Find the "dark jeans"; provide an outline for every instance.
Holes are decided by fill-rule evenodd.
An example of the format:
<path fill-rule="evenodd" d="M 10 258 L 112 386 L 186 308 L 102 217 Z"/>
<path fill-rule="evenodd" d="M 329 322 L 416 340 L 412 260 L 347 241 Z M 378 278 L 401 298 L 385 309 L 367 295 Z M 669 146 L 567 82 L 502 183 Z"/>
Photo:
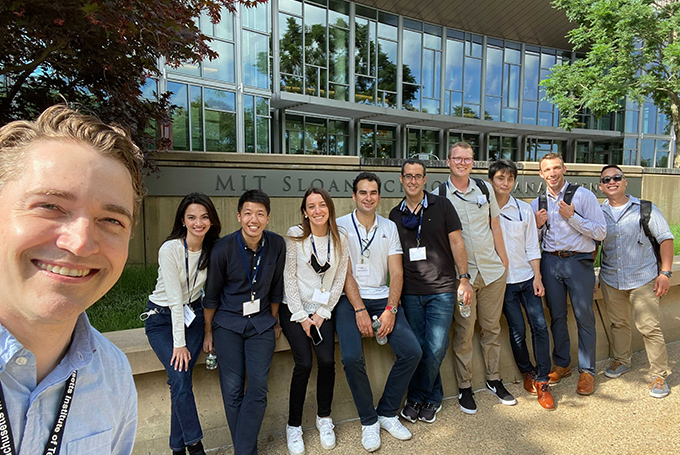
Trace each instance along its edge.
<path fill-rule="evenodd" d="M 440 367 L 449 346 L 449 335 L 456 303 L 456 293 L 443 293 L 428 295 L 402 295 L 401 302 L 405 315 L 422 350 L 422 357 L 408 387 L 408 399 L 421 404 L 428 403 L 439 405 L 443 399 L 443 390 L 440 372 Z"/>
<path fill-rule="evenodd" d="M 393 331 L 388 337 L 388 342 L 396 356 L 396 360 L 390 372 L 377 408 L 374 407 L 370 383 L 366 371 L 362 348 L 362 338 L 356 323 L 354 310 L 346 296 L 342 296 L 336 306 L 334 313 L 336 328 L 342 354 L 342 360 L 347 381 L 353 397 L 362 425 L 372 425 L 377 421 L 378 415 L 386 417 L 396 416 L 409 383 L 422 355 L 422 351 L 416 338 L 407 321 L 403 311 L 397 313 Z M 382 314 L 387 304 L 387 299 L 364 299 L 363 302 L 370 316 Z"/>
<path fill-rule="evenodd" d="M 267 403 L 267 380 L 276 343 L 274 329 L 270 328 L 259 334 L 249 320 L 243 333 L 235 332 L 213 323 L 213 342 L 218 359 L 220 383 L 225 410 L 234 448 L 234 453 L 238 455 L 257 455 L 257 440 Z M 244 393 L 247 375 L 247 388 Z"/>
<path fill-rule="evenodd" d="M 533 278 L 523 282 L 506 285 L 503 309 L 508 325 L 511 346 L 514 358 L 521 373 L 535 372 L 537 382 L 547 382 L 551 366 L 550 351 L 550 340 L 544 313 L 542 299 L 534 294 L 533 285 Z M 531 332 L 534 355 L 536 362 L 536 367 L 532 364 L 526 344 L 526 326 L 523 314 L 522 307 L 526 313 Z"/>
<path fill-rule="evenodd" d="M 596 339 L 595 320 L 593 308 L 593 297 L 595 282 L 595 278 L 593 266 L 594 261 L 591 253 L 581 253 L 568 258 L 563 258 L 544 252 L 542 256 L 541 269 L 543 283 L 545 287 L 547 304 L 551 315 L 551 329 L 554 345 L 553 355 L 556 366 L 567 367 L 571 365 L 570 348 L 570 342 L 567 323 L 567 294 L 569 295 L 577 325 L 578 335 L 578 349 L 579 371 L 595 374 L 596 350 Z"/>
<path fill-rule="evenodd" d="M 322 418 L 330 416 L 334 389 L 335 373 L 334 348 L 335 322 L 333 318 L 324 321 L 320 329 L 323 340 L 319 346 L 313 346 L 312 342 L 299 323 L 290 321 L 291 313 L 286 304 L 280 304 L 280 323 L 284 334 L 289 342 L 295 363 L 290 388 L 289 411 L 288 426 L 301 426 L 303 409 L 309 377 L 312 369 L 312 347 L 316 355 L 318 368 L 317 381 L 317 404 L 318 408 L 317 415 Z"/>
<path fill-rule="evenodd" d="M 185 328 L 185 336 L 186 348 L 190 351 L 191 358 L 188 371 L 177 371 L 170 364 L 174 348 L 170 311 L 169 307 L 161 307 L 151 302 L 147 303 L 147 310 L 155 309 L 159 312 L 150 316 L 145 323 L 145 332 L 152 348 L 166 370 L 171 396 L 171 425 L 169 443 L 170 448 L 175 451 L 183 451 L 186 446 L 194 444 L 203 438 L 192 387 L 192 372 L 201 350 L 204 336 L 204 322 L 203 309 L 199 300 L 192 303 L 196 316 L 191 325 Z"/>

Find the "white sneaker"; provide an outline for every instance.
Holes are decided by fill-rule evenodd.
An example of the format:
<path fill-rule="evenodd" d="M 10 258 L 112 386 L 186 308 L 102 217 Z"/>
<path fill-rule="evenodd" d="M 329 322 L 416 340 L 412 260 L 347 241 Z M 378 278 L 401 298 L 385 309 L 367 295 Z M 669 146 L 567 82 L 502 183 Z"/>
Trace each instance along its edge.
<path fill-rule="evenodd" d="M 319 431 L 320 435 L 320 439 L 321 445 L 323 449 L 328 450 L 333 449 L 336 445 L 336 439 L 334 431 L 334 425 L 331 417 L 322 418 L 318 416 L 316 418 L 316 427 Z"/>
<path fill-rule="evenodd" d="M 402 440 L 407 440 L 411 439 L 412 435 L 410 431 L 400 422 L 398 416 L 388 417 L 378 416 L 378 420 L 380 424 L 380 427 L 388 431 L 391 435 L 397 439 Z"/>
<path fill-rule="evenodd" d="M 301 426 L 297 427 L 292 427 L 288 425 L 286 427 L 287 444 L 288 450 L 290 455 L 303 455 L 305 452 L 304 443 L 302 438 L 303 432 Z"/>
<path fill-rule="evenodd" d="M 369 452 L 373 452 L 379 449 L 381 445 L 380 434 L 380 422 L 377 422 L 372 425 L 367 425 L 362 426 L 362 444 L 365 449 Z"/>

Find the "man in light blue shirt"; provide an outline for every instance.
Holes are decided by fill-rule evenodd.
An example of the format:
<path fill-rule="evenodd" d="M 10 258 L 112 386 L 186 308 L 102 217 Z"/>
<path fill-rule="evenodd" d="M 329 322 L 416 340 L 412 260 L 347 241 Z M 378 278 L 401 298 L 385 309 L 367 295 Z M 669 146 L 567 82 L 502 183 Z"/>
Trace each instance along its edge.
<path fill-rule="evenodd" d="M 553 353 L 555 367 L 549 376 L 552 384 L 571 374 L 570 342 L 567 323 L 567 293 L 570 299 L 578 328 L 578 355 L 580 375 L 576 392 L 582 395 L 591 395 L 594 391 L 594 380 L 596 357 L 596 333 L 593 306 L 593 293 L 595 285 L 594 262 L 595 241 L 604 240 L 606 233 L 606 224 L 596 196 L 585 188 L 579 187 L 575 190 L 571 204 L 564 201 L 569 186 L 564 177 L 566 167 L 560 155 L 550 152 L 539 160 L 540 174 L 547 184 L 546 198 L 547 208 L 540 208 L 538 198 L 531 202 L 532 208 L 536 214 L 536 225 L 542 235 L 542 248 L 541 271 L 547 303 L 551 316 L 551 328 L 554 346 Z"/>
<path fill-rule="evenodd" d="M 633 309 L 636 326 L 643 337 L 653 380 L 650 389 L 650 396 L 661 399 L 671 392 L 665 379 L 670 373 L 666 346 L 659 319 L 659 299 L 668 293 L 674 252 L 673 242 L 674 238 L 666 221 L 656 206 L 651 204 L 648 222 L 649 231 L 659 245 L 658 253 L 661 264 L 657 264 L 657 254 L 641 223 L 642 205 L 640 200 L 625 193 L 627 181 L 622 170 L 617 165 L 609 165 L 602 168 L 600 188 L 608 198 L 601 205 L 607 224 L 607 235 L 602 244 L 602 263 L 599 278 L 608 314 L 611 322 L 613 361 L 606 369 L 604 375 L 610 378 L 617 378 L 630 370 L 632 357 L 630 318 Z"/>
<path fill-rule="evenodd" d="M 84 311 L 105 294 L 119 278 L 127 258 L 128 246 L 143 194 L 141 179 L 141 154 L 124 131 L 61 105 L 49 108 L 34 122 L 13 122 L 0 129 L 0 229 L 3 235 L 0 251 L 0 361 L 0 453 L 31 455 L 42 453 L 107 454 L 125 455 L 132 452 L 137 420 L 137 399 L 130 367 L 124 354 L 90 325 Z"/>

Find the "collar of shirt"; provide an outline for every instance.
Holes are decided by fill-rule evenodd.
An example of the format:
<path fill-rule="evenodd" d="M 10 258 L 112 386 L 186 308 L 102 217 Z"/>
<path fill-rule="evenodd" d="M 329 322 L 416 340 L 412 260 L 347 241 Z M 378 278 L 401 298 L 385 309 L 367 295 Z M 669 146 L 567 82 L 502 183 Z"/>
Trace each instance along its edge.
<path fill-rule="evenodd" d="M 452 194 L 457 192 L 462 194 L 464 195 L 475 191 L 475 189 L 478 189 L 477 184 L 473 181 L 471 177 L 468 177 L 468 185 L 466 190 L 462 191 L 455 186 L 452 182 L 450 178 L 447 179 L 447 188 Z"/>
<path fill-rule="evenodd" d="M 631 195 L 627 194 L 628 198 L 628 202 L 626 203 L 625 208 L 622 212 L 626 212 L 630 206 L 636 204 L 636 205 L 640 205 L 640 200 L 637 198 Z M 606 213 L 613 217 L 613 215 L 611 211 L 611 206 L 608 199 L 605 199 L 602 204 L 603 210 Z"/>
<path fill-rule="evenodd" d="M 243 244 L 245 250 L 252 252 L 254 254 L 256 254 L 260 252 L 265 243 L 265 238 L 266 232 L 267 231 L 263 230 L 261 238 L 259 242 L 256 250 L 252 250 L 247 244 L 245 237 L 243 235 L 242 229 L 238 229 L 238 236 L 240 236 L 242 244 Z"/>
<path fill-rule="evenodd" d="M 355 210 L 351 213 L 353 218 L 356 223 L 356 225 L 359 230 L 363 229 L 366 236 L 367 237 L 373 230 L 377 229 L 378 225 L 378 217 L 377 213 L 374 212 L 374 222 L 371 228 L 370 229 L 366 229 L 363 224 L 359 221 L 357 216 L 356 215 L 357 209 L 353 209 Z"/>
<path fill-rule="evenodd" d="M 520 210 L 519 206 L 517 204 L 516 199 L 511 196 L 510 196 L 507 203 L 501 208 L 501 212 L 503 212 L 507 214 L 510 213 L 515 214 L 519 214 Z M 518 215 L 517 220 L 519 220 L 519 216 Z"/>
<path fill-rule="evenodd" d="M 568 183 L 566 179 L 565 179 L 563 187 L 560 190 L 557 195 L 553 195 L 551 191 L 548 189 L 546 190 L 547 196 L 555 201 L 557 201 L 564 198 L 564 194 L 569 184 Z"/>
<path fill-rule="evenodd" d="M 421 202 L 423 209 L 427 209 L 430 203 L 434 203 L 435 201 L 434 197 L 432 195 L 425 191 L 424 196 Z M 404 197 L 401 202 L 399 210 L 404 213 L 411 213 L 411 211 L 406 203 L 406 197 Z"/>

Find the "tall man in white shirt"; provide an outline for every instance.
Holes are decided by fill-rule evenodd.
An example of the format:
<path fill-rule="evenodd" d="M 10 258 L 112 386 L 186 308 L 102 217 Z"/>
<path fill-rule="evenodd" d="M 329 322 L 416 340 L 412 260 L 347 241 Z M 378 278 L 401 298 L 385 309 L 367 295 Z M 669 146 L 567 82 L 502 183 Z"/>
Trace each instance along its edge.
<path fill-rule="evenodd" d="M 477 409 L 472 390 L 472 377 L 473 339 L 475 324 L 478 320 L 481 330 L 481 343 L 486 369 L 487 388 L 505 405 L 515 405 L 517 400 L 504 388 L 499 372 L 501 347 L 500 338 L 501 329 L 500 325 L 505 287 L 505 280 L 508 261 L 498 216 L 500 212 L 493 190 L 488 183 L 480 179 L 472 179 L 470 175 L 473 167 L 473 151 L 469 143 L 459 142 L 451 147 L 447 161 L 451 173 L 445 184 L 432 193 L 447 197 L 452 202 L 461 221 L 463 238 L 467 255 L 469 277 L 462 274 L 459 278 L 468 278 L 473 287 L 473 297 L 470 305 L 471 313 L 469 317 L 461 316 L 458 304 L 454 319 L 453 351 L 456 357 L 456 373 L 459 389 L 459 404 L 462 411 L 468 414 L 475 414 Z"/>
<path fill-rule="evenodd" d="M 405 440 L 412 438 L 411 432 L 401 424 L 397 414 L 411 378 L 421 358 L 422 350 L 405 317 L 398 307 L 403 283 L 402 250 L 397 228 L 393 222 L 377 214 L 376 210 L 380 200 L 380 179 L 373 173 L 363 172 L 356 177 L 353 183 L 353 199 L 356 204 L 356 210 L 336 220 L 338 225 L 348 233 L 350 259 L 345 286 L 346 295 L 341 297 L 335 309 L 336 330 L 340 345 L 345 373 L 362 425 L 362 446 L 371 453 L 380 447 L 380 428 L 386 429 L 396 439 Z M 374 336 L 371 321 L 372 316 L 377 316 L 382 324 L 377 336 L 386 337 L 396 356 L 396 360 L 391 370 L 378 406 L 374 407 L 373 398 L 363 356 L 361 338 Z M 389 288 L 387 284 L 388 271 L 390 280 Z"/>
<path fill-rule="evenodd" d="M 596 197 L 592 192 L 582 187 L 577 187 L 569 204 L 564 199 L 570 188 L 564 177 L 566 167 L 560 155 L 551 152 L 539 160 L 540 174 L 547 184 L 546 199 L 547 209 L 539 206 L 540 197 L 532 201 L 531 206 L 536 215 L 536 224 L 542 235 L 542 252 L 541 269 L 547 303 L 551 317 L 551 328 L 554 346 L 553 353 L 555 367 L 550 374 L 550 384 L 557 383 L 563 378 L 571 375 L 570 342 L 567 323 L 567 293 L 570 299 L 577 325 L 578 337 L 579 379 L 576 392 L 582 395 L 591 395 L 594 391 L 594 380 L 596 356 L 596 333 L 593 306 L 593 294 L 595 283 L 593 251 L 597 248 L 595 241 L 602 241 L 606 235 L 606 223 Z"/>
<path fill-rule="evenodd" d="M 551 364 L 550 353 L 550 341 L 541 298 L 545 293 L 541 278 L 540 265 L 541 255 L 534 215 L 530 205 L 511 196 L 517 175 L 517 166 L 510 160 L 501 159 L 492 163 L 489 167 L 488 174 L 500 208 L 500 220 L 506 249 L 510 265 L 508 271 L 503 309 L 508 325 L 511 346 L 516 363 L 523 376 L 524 388 L 530 393 L 538 396 L 539 405 L 549 410 L 554 409 L 554 400 L 551 394 L 548 381 Z M 526 327 L 522 308 L 524 308 L 531 331 L 533 348 L 536 366 L 532 364 L 526 344 Z"/>

